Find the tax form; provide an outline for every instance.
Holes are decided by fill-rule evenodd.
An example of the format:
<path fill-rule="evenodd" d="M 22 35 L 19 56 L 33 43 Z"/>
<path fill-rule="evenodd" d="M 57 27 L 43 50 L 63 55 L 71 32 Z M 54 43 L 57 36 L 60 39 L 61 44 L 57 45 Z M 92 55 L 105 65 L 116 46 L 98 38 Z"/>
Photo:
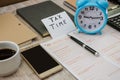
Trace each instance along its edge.
<path fill-rule="evenodd" d="M 79 39 L 100 53 L 100 57 L 97 57 L 93 55 L 89 52 L 76 43 L 67 36 L 66 35 L 41 44 L 44 49 L 54 58 L 59 62 L 70 72 L 79 80 L 120 80 L 120 45 L 120 34 L 119 34 L 115 31 L 109 27 L 107 27 L 103 30 L 103 34 L 101 35 L 88 35 L 81 33 L 74 32 L 70 34 Z"/>

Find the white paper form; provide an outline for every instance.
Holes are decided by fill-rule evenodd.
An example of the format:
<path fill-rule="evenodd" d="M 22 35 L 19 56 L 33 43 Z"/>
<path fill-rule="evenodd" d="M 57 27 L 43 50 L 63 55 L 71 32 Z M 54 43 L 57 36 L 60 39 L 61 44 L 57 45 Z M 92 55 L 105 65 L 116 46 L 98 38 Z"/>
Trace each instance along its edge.
<path fill-rule="evenodd" d="M 120 68 L 117 66 L 111 63 L 110 61 L 103 57 L 102 56 L 98 57 L 95 56 L 79 45 L 73 41 L 68 37 L 66 36 L 65 36 L 55 39 L 52 40 L 41 44 L 44 49 L 54 58 L 58 60 L 66 69 L 70 72 L 79 80 L 120 80 Z"/>
<path fill-rule="evenodd" d="M 120 32 L 117 31 L 112 28 L 111 28 L 107 26 L 106 27 L 103 31 L 103 34 L 101 35 L 88 35 L 81 33 L 75 32 L 69 33 L 78 39 L 82 41 L 86 44 L 88 45 L 97 51 L 102 55 L 104 55 L 104 56 L 112 61 L 114 62 L 112 63 L 114 63 L 120 67 Z"/>

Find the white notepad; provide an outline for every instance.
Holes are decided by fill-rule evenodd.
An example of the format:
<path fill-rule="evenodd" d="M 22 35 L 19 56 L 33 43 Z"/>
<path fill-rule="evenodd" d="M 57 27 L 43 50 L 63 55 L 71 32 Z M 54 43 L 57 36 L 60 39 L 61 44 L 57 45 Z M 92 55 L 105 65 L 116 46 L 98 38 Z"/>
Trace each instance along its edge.
<path fill-rule="evenodd" d="M 59 13 L 52 16 L 50 16 L 41 20 L 47 29 L 50 34 L 52 38 L 55 38 L 69 33 L 76 29 L 76 28 L 73 22 L 65 11 L 60 13 Z"/>

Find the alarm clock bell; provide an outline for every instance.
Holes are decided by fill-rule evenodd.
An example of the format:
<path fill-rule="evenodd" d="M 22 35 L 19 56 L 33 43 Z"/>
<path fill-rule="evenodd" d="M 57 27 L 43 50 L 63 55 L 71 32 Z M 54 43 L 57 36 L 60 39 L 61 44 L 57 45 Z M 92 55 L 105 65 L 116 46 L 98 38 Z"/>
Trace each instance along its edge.
<path fill-rule="evenodd" d="M 97 33 L 101 34 L 101 30 L 104 28 L 107 22 L 108 16 L 107 11 L 108 5 L 108 1 L 106 0 L 77 0 L 76 4 L 77 8 L 76 13 L 75 11 L 75 16 L 74 18 L 76 26 L 77 27 L 79 32 L 83 32 L 89 34 L 97 34 Z"/>

